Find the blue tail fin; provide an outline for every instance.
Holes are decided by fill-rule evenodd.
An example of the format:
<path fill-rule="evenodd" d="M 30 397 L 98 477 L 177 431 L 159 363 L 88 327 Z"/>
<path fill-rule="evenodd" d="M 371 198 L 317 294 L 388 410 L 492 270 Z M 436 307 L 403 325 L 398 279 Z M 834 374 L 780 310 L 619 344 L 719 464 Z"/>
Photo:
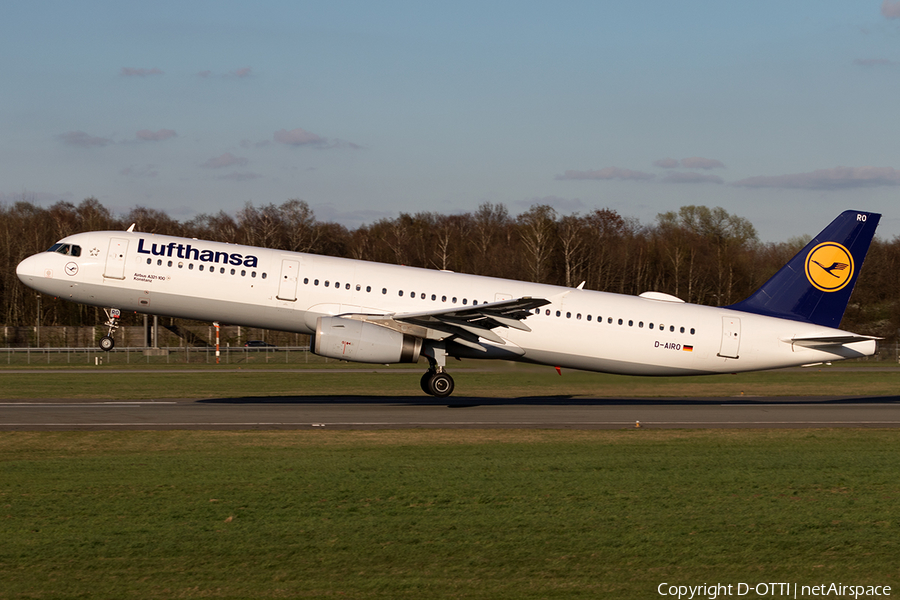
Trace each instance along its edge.
<path fill-rule="evenodd" d="M 735 310 L 811 323 L 835 328 L 839 326 L 880 218 L 880 214 L 849 210 L 842 213 L 760 288 L 745 300 L 728 307 Z"/>

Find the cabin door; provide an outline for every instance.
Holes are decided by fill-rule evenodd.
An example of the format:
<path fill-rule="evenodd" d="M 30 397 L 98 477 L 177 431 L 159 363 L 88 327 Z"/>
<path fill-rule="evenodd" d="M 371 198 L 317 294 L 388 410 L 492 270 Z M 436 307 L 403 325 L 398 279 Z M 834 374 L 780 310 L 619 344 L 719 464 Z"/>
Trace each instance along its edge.
<path fill-rule="evenodd" d="M 277 299 L 284 301 L 297 301 L 297 288 L 300 266 L 299 261 L 290 259 L 283 259 L 282 262 L 281 274 Z"/>
<path fill-rule="evenodd" d="M 728 358 L 738 358 L 739 354 L 740 338 L 741 324 L 739 318 L 731 317 L 722 317 L 722 336 L 720 350 L 717 356 Z"/>
<path fill-rule="evenodd" d="M 104 273 L 104 278 L 125 280 L 125 273 L 126 257 L 129 240 L 122 238 L 111 238 L 109 244 Z"/>

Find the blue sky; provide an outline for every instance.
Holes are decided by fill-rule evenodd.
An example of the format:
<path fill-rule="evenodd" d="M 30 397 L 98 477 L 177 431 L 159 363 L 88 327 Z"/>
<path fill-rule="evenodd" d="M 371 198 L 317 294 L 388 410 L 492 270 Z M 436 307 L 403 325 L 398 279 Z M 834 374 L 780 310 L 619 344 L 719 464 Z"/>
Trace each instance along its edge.
<path fill-rule="evenodd" d="M 0 27 L 0 203 L 26 198 L 43 205 L 93 196 L 120 214 L 137 205 L 161 209 L 178 219 L 299 198 L 306 200 L 319 218 L 354 226 L 404 212 L 465 212 L 484 202 L 503 203 L 515 214 L 544 202 L 566 214 L 608 207 L 651 224 L 657 214 L 689 204 L 720 206 L 753 222 L 766 242 L 815 233 L 843 208 L 884 212 L 878 235 L 890 240 L 900 232 L 900 0 L 789 2 L 387 2 L 36 2 L 6 5 Z"/>

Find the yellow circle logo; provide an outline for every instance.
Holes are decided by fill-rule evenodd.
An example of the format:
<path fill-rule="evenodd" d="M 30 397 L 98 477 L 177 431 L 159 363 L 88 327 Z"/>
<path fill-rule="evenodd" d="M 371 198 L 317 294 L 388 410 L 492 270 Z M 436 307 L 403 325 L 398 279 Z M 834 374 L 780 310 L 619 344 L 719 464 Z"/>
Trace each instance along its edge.
<path fill-rule="evenodd" d="M 835 242 L 825 242 L 815 246 L 806 257 L 805 270 L 807 278 L 813 286 L 822 291 L 833 292 L 843 289 L 851 279 L 854 272 L 854 262 L 851 254 L 844 246 Z"/>

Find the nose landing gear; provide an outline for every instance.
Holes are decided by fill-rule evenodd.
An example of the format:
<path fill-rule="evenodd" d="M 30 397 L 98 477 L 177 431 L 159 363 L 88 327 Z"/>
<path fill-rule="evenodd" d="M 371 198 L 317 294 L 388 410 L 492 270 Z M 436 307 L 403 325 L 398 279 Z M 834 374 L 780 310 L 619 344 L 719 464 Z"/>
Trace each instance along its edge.
<path fill-rule="evenodd" d="M 114 348 L 115 344 L 114 338 L 112 336 L 119 326 L 119 319 L 121 315 L 120 310 L 115 308 L 107 309 L 103 308 L 108 318 L 104 325 L 109 327 L 107 335 L 104 336 L 100 339 L 99 344 L 100 349 L 106 352 L 110 351 Z"/>

